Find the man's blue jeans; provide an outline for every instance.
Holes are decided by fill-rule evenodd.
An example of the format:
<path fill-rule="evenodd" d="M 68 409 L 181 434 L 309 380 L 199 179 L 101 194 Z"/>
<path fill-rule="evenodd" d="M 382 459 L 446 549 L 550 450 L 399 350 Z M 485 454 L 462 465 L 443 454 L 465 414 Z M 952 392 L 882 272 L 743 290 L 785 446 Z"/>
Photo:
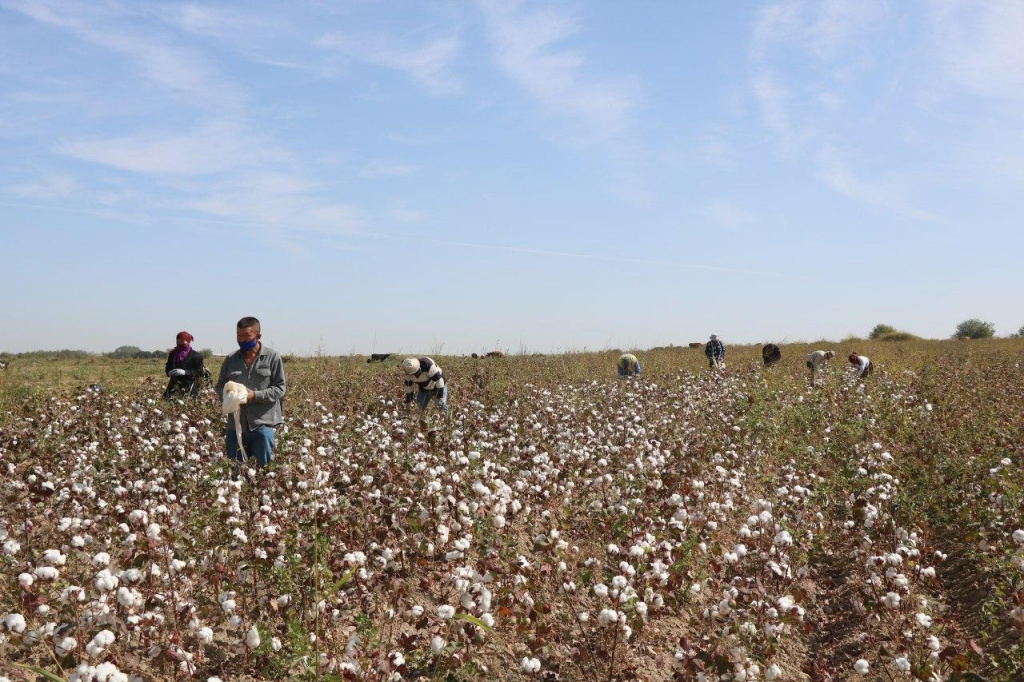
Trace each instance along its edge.
<path fill-rule="evenodd" d="M 255 459 L 260 466 L 266 466 L 271 461 L 274 442 L 274 428 L 267 426 L 258 426 L 255 430 L 251 431 L 242 430 L 243 444 L 248 460 Z M 229 458 L 238 461 L 242 461 L 242 454 L 238 447 L 238 442 L 235 430 L 230 427 L 226 433 L 226 453 Z"/>
<path fill-rule="evenodd" d="M 418 405 L 422 411 L 426 409 L 433 395 L 433 391 L 418 391 L 416 395 L 416 400 Z M 437 405 L 442 411 L 447 412 L 448 408 L 447 405 L 448 389 L 447 384 L 441 389 L 441 394 L 437 401 Z"/>

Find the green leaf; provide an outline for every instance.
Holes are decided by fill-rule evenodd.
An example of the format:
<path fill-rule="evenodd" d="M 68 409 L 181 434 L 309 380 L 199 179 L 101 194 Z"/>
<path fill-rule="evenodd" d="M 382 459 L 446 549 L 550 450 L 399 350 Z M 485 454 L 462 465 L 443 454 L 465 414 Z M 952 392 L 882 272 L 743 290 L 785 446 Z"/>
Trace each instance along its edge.
<path fill-rule="evenodd" d="M 493 628 L 485 623 L 480 619 L 469 614 L 459 613 L 454 616 L 455 619 L 463 620 L 471 623 L 487 631 L 493 631 Z"/>
<path fill-rule="evenodd" d="M 326 596 L 330 598 L 346 585 L 351 579 L 357 570 L 359 566 L 354 566 L 347 571 L 346 571 L 338 581 L 331 587 Z"/>
<path fill-rule="evenodd" d="M 32 672 L 45 678 L 53 682 L 65 682 L 64 678 L 63 678 L 38 667 L 24 664 L 11 663 L 16 667 Z"/>

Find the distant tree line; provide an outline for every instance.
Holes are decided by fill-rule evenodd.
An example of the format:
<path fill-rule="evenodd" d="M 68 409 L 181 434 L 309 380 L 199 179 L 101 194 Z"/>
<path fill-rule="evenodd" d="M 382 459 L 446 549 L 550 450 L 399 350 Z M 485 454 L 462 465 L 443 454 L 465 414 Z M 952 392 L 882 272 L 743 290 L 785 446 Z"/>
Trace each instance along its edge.
<path fill-rule="evenodd" d="M 121 346 L 111 352 L 103 353 L 95 353 L 82 350 L 72 350 L 68 349 L 56 350 L 42 350 L 14 353 L 0 352 L 0 358 L 39 359 L 69 359 L 78 360 L 99 357 L 118 359 L 141 359 L 166 358 L 169 350 L 160 350 L 146 351 L 136 346 Z M 205 348 L 198 351 L 208 360 L 213 354 L 213 349 Z"/>

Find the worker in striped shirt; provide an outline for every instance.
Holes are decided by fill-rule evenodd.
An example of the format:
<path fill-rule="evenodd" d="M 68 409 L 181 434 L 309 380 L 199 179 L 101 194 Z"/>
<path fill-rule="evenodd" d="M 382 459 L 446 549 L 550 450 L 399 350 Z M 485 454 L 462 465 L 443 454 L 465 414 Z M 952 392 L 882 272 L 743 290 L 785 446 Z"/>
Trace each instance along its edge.
<path fill-rule="evenodd" d="M 408 358 L 402 362 L 402 367 L 405 377 L 405 403 L 410 403 L 415 398 L 421 410 L 425 410 L 432 398 L 436 398 L 438 407 L 443 411 L 447 413 L 447 406 L 448 388 L 441 369 L 430 357 Z"/>
<path fill-rule="evenodd" d="M 639 362 L 635 355 L 627 353 L 621 355 L 617 362 L 618 377 L 636 377 L 641 375 L 641 367 Z"/>

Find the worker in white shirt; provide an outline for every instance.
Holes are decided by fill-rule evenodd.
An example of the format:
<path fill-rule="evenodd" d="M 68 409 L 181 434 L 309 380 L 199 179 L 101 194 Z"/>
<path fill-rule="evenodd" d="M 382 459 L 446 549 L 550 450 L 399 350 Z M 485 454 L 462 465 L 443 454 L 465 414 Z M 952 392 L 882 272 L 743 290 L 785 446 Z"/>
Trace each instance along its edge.
<path fill-rule="evenodd" d="M 856 352 L 854 352 L 849 355 L 849 362 L 857 369 L 858 377 L 863 378 L 873 372 L 874 367 L 870 360 L 867 356 L 861 355 Z"/>

